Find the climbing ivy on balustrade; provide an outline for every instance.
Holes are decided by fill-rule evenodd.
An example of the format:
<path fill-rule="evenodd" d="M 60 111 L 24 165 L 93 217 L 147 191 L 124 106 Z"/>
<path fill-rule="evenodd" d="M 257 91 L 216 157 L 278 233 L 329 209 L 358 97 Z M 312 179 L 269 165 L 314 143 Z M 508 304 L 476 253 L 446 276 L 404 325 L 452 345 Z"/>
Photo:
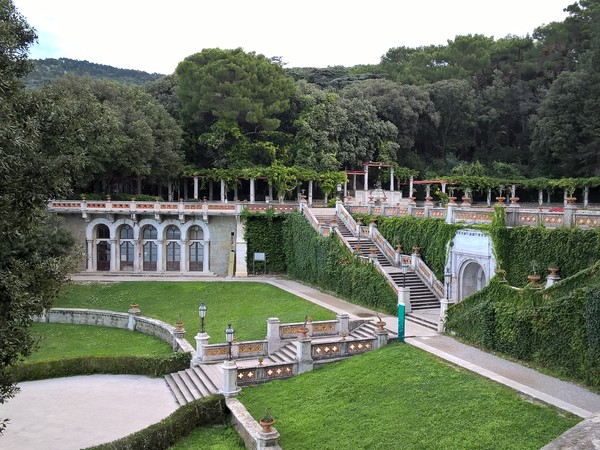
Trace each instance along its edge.
<path fill-rule="evenodd" d="M 285 223 L 283 241 L 285 250 L 288 274 L 291 277 L 331 292 L 354 303 L 393 314 L 396 310 L 397 298 L 395 293 L 382 275 L 378 273 L 373 263 L 365 263 L 356 258 L 339 240 L 334 234 L 327 238 L 319 235 L 300 213 L 291 213 Z"/>
<path fill-rule="evenodd" d="M 401 242 L 403 249 L 403 253 L 410 254 L 414 246 L 419 246 L 421 256 L 425 262 L 432 270 L 439 280 L 443 280 L 444 272 L 447 256 L 447 244 L 451 241 L 458 230 L 466 227 L 460 224 L 447 224 L 443 219 L 415 218 L 411 216 L 399 217 L 389 217 L 361 215 L 356 215 L 363 219 L 363 223 L 368 224 L 371 218 L 375 218 L 379 230 L 386 240 L 394 247 Z"/>
<path fill-rule="evenodd" d="M 497 266 L 506 271 L 506 277 L 509 283 L 514 286 L 525 286 L 528 282 L 527 276 L 532 274 L 535 269 L 544 281 L 547 275 L 549 267 L 558 267 L 562 278 L 568 277 L 592 265 L 600 259 L 600 230 L 585 230 L 574 228 L 564 228 L 550 229 L 542 227 L 521 226 L 512 228 L 505 228 L 504 208 L 496 208 L 495 218 L 490 228 L 492 237 Z"/>
<path fill-rule="evenodd" d="M 286 217 L 282 214 L 276 214 L 271 207 L 264 213 L 251 213 L 246 211 L 241 215 L 244 221 L 245 233 L 245 238 L 247 242 L 247 267 L 248 273 L 252 273 L 253 269 L 253 261 L 254 253 L 265 253 L 267 272 L 286 273 L 286 259 L 284 249 L 282 245 L 283 228 Z M 263 273 L 263 262 L 256 262 L 254 267 L 258 273 Z"/>
<path fill-rule="evenodd" d="M 519 359 L 533 362 L 567 376 L 581 380 L 592 386 L 600 387 L 600 265 L 596 264 L 546 290 L 530 288 L 516 289 L 494 278 L 488 286 L 449 309 L 445 328 L 465 341 L 490 350 L 498 351 Z"/>

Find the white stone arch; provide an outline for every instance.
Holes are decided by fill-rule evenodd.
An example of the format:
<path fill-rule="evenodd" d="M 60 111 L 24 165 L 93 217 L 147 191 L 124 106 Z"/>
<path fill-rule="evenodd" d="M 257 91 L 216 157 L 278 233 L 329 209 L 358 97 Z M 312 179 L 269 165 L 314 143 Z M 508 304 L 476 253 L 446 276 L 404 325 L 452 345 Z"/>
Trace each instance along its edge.
<path fill-rule="evenodd" d="M 156 219 L 143 219 L 138 222 L 138 240 L 137 240 L 139 247 L 139 264 L 137 268 L 137 271 L 144 272 L 144 247 L 145 241 L 143 235 L 143 231 L 146 226 L 151 226 L 155 228 L 157 232 L 156 247 L 157 254 L 156 257 L 156 267 L 152 267 L 152 269 L 148 269 L 148 272 L 153 272 L 162 271 L 162 244 L 160 224 Z"/>
<path fill-rule="evenodd" d="M 179 220 L 169 219 L 160 223 L 160 227 L 157 227 L 159 242 L 161 242 L 162 251 L 161 260 L 163 270 L 168 272 L 167 261 L 167 247 L 170 242 L 176 242 L 179 246 L 179 268 L 178 272 L 185 272 L 187 265 L 187 242 L 186 235 L 183 230 L 184 225 Z M 167 242 L 166 230 L 170 226 L 174 226 L 178 228 L 180 232 L 180 236 L 179 240 Z"/>
<path fill-rule="evenodd" d="M 199 226 L 203 232 L 203 236 L 202 243 L 204 247 L 203 267 L 201 272 L 195 272 L 205 274 L 210 272 L 210 256 L 210 228 L 205 222 L 199 219 L 194 219 L 187 222 L 180 227 L 182 235 L 185 239 L 186 247 L 186 256 L 187 258 L 184 265 L 186 271 L 189 271 L 189 254 L 190 256 L 189 248 L 187 248 L 190 234 L 190 228 L 194 226 Z"/>
<path fill-rule="evenodd" d="M 496 262 L 493 253 L 491 236 L 478 230 L 468 229 L 458 231 L 452 240 L 450 247 L 449 258 L 447 266 L 452 274 L 452 282 L 450 300 L 454 302 L 460 301 L 469 295 L 486 286 L 493 275 L 496 267 Z"/>
<path fill-rule="evenodd" d="M 105 218 L 97 218 L 90 221 L 86 228 L 86 243 L 87 271 L 98 271 L 98 243 L 96 230 L 99 225 L 106 225 L 109 230 L 110 260 L 109 271 L 115 270 L 115 237 L 116 229 L 113 222 Z"/>

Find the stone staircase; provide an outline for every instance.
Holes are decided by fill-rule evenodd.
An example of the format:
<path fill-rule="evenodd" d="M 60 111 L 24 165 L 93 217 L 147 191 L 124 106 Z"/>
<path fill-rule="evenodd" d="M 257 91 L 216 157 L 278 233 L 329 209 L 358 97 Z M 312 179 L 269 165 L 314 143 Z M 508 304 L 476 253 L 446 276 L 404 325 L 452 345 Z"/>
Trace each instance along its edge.
<path fill-rule="evenodd" d="M 388 274 L 396 285 L 399 287 L 405 286 L 410 288 L 410 295 L 412 312 L 406 315 L 406 319 L 431 329 L 437 330 L 437 320 L 432 318 L 440 315 L 435 312 L 439 312 L 440 304 L 439 300 L 435 295 L 414 271 L 408 271 L 405 275 L 400 272 L 376 246 L 368 236 L 363 236 L 359 239 L 341 220 L 337 220 L 337 224 L 339 232 L 348 245 L 353 251 L 357 251 L 361 257 L 372 258 L 374 249 L 375 258 Z M 329 226 L 335 215 L 335 210 L 320 213 L 314 215 L 320 224 Z"/>
<path fill-rule="evenodd" d="M 164 377 L 167 384 L 179 404 L 184 405 L 194 400 L 219 392 L 223 386 L 223 372 L 221 368 L 222 362 L 204 364 L 169 374 Z M 296 362 L 296 341 L 292 340 L 277 351 L 265 358 L 262 363 L 262 367 L 277 366 L 284 364 L 292 364 Z M 376 327 L 372 322 L 365 322 L 349 333 L 345 340 L 349 342 L 354 341 L 362 341 L 374 338 Z M 341 340 L 339 336 L 315 338 L 311 342 L 318 344 L 337 343 Z M 240 368 L 258 367 L 258 360 L 252 359 L 250 360 L 235 360 Z M 348 357 L 333 359 L 326 359 L 315 361 L 315 365 L 322 364 L 348 358 Z M 397 335 L 389 331 L 388 340 L 396 339 Z"/>

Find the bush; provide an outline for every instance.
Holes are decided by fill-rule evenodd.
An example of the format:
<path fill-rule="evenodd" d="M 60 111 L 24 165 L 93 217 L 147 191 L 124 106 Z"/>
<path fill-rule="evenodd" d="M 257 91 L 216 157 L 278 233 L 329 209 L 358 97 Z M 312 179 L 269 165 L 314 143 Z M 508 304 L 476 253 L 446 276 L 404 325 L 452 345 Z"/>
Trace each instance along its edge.
<path fill-rule="evenodd" d="M 109 374 L 128 374 L 152 376 L 161 376 L 173 372 L 189 368 L 190 357 L 188 353 L 174 353 L 167 356 L 148 356 L 144 357 L 132 356 L 103 356 L 70 358 L 58 360 L 24 363 L 11 367 L 11 374 L 15 382 L 80 375 L 96 374 L 100 373 Z"/>
<path fill-rule="evenodd" d="M 177 442 L 181 438 L 186 436 L 199 426 L 213 424 L 223 424 L 227 416 L 227 412 L 224 395 L 212 395 L 211 396 L 188 403 L 160 422 L 116 441 L 88 448 L 88 450 L 145 450 L 149 449 L 156 450 L 167 449 Z"/>

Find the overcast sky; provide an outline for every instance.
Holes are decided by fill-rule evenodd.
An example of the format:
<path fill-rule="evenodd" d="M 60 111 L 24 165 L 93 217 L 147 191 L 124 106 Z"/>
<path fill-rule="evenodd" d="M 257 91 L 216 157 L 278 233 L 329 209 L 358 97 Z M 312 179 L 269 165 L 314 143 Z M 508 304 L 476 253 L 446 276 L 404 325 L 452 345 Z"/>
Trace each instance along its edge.
<path fill-rule="evenodd" d="M 306 0 L 294 2 L 283 0 L 60 0 L 13 0 L 16 7 L 38 32 L 39 43 L 31 49 L 31 58 L 64 57 L 131 69 L 170 74 L 185 57 L 206 48 L 241 48 L 268 56 L 282 56 L 288 67 L 324 67 L 338 65 L 376 64 L 391 47 L 443 44 L 457 35 L 482 34 L 498 39 L 509 34 L 524 36 L 540 25 L 563 20 L 566 16 L 562 9 L 576 0 L 384 0 Z"/>

